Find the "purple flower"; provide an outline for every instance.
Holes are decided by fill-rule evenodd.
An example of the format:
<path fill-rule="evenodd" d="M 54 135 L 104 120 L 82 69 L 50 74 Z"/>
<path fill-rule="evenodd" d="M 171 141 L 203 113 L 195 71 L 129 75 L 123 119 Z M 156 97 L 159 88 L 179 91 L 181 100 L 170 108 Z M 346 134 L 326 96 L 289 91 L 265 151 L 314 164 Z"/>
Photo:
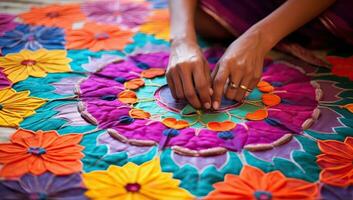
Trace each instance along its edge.
<path fill-rule="evenodd" d="M 14 22 L 13 21 L 15 17 L 14 15 L 6 14 L 0 14 L 0 36 L 4 34 L 7 31 L 9 31 L 13 29 L 14 27 L 15 29 L 16 23 Z"/>
<path fill-rule="evenodd" d="M 30 174 L 23 175 L 19 180 L 7 180 L 0 182 L 0 193 L 1 199 L 6 200 L 14 199 L 29 200 L 56 199 L 65 200 L 84 200 L 88 199 L 84 195 L 85 189 L 81 183 L 81 177 L 79 173 L 63 176 L 56 176 L 50 173 L 45 173 L 39 176 L 35 176 Z"/>
<path fill-rule="evenodd" d="M 104 0 L 100 1 L 89 1 L 83 4 L 82 7 L 83 12 L 87 15 L 88 18 L 94 21 L 110 24 L 117 24 L 129 28 L 133 28 L 145 22 L 147 18 L 149 10 L 146 3 L 138 3 L 122 1 L 122 2 L 114 0 Z"/>
<path fill-rule="evenodd" d="M 0 39 L 0 43 L 2 47 L 2 52 L 5 54 L 18 52 L 23 49 L 36 50 L 41 48 L 52 49 L 64 49 L 65 40 L 64 37 L 64 33 L 62 29 L 53 27 L 36 26 L 32 26 L 20 24 L 14 30 L 6 32 Z"/>

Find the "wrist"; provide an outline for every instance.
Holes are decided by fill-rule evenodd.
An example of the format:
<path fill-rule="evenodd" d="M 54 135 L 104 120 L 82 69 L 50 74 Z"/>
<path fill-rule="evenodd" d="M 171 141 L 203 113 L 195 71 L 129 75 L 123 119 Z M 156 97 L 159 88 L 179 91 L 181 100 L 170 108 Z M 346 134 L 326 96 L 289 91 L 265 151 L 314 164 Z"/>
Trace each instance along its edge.
<path fill-rule="evenodd" d="M 263 48 L 265 52 L 265 53 L 269 51 L 276 45 L 279 40 L 276 39 L 269 29 L 264 26 L 261 24 L 256 24 L 247 31 L 245 33 L 252 34 L 258 39 L 258 41 Z"/>

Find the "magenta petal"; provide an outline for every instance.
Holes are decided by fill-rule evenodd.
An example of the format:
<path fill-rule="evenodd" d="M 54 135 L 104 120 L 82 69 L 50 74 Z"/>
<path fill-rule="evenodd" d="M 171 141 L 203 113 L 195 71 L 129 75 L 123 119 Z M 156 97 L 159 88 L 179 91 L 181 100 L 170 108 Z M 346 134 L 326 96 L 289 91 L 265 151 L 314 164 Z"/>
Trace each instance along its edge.
<path fill-rule="evenodd" d="M 130 139 L 151 140 L 157 142 L 161 139 L 163 133 L 162 133 L 166 128 L 162 123 L 157 121 L 143 120 L 135 119 L 132 123 L 127 125 L 119 124 L 115 124 L 112 128 L 116 130 L 119 133 L 129 139 Z"/>
<path fill-rule="evenodd" d="M 121 62 L 112 63 L 103 68 L 103 69 L 95 74 L 105 76 L 112 79 L 113 79 L 117 77 L 121 77 L 126 79 L 127 80 L 138 78 L 140 74 L 142 71 L 142 69 L 138 68 L 134 62 L 132 61 L 119 61 Z"/>
<path fill-rule="evenodd" d="M 257 121 L 259 122 L 247 122 L 246 124 L 248 127 L 248 137 L 246 143 L 246 145 L 251 144 L 269 144 L 277 140 L 283 136 L 288 133 L 288 131 L 280 129 L 276 127 L 270 125 L 265 122 L 261 121 Z"/>
<path fill-rule="evenodd" d="M 141 62 L 147 64 L 149 67 L 154 68 L 166 68 L 168 64 L 169 58 L 169 53 L 165 52 L 158 52 L 156 53 L 152 53 L 138 54 L 130 57 L 130 59 L 136 62 Z"/>
<path fill-rule="evenodd" d="M 109 79 L 100 77 L 95 75 L 91 75 L 89 79 L 84 80 L 80 85 L 80 96 L 83 97 L 94 97 L 99 98 L 108 95 L 117 95 L 122 91 L 124 90 L 123 84 L 120 83 L 114 80 Z"/>
<path fill-rule="evenodd" d="M 4 33 L 13 29 L 16 27 L 17 23 L 16 24 L 13 20 L 17 17 L 16 16 L 8 14 L 4 14 L 0 13 L 0 36 L 4 34 Z"/>

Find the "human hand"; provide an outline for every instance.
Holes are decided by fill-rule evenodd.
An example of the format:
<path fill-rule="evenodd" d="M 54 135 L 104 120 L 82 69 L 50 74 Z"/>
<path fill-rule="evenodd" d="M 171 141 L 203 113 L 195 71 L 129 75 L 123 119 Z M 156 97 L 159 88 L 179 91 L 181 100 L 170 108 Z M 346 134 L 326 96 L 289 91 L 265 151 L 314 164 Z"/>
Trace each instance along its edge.
<path fill-rule="evenodd" d="M 264 57 L 267 51 L 271 48 L 263 39 L 261 33 L 255 30 L 249 30 L 233 42 L 228 48 L 217 64 L 216 67 L 212 73 L 213 83 L 213 87 L 212 106 L 214 109 L 218 109 L 223 95 L 224 93 L 226 98 L 238 101 L 242 101 L 246 93 L 251 91 L 257 84 L 261 77 Z"/>
<path fill-rule="evenodd" d="M 212 91 L 211 86 L 210 69 L 206 59 L 205 59 L 203 54 L 196 42 L 192 41 L 182 40 L 173 40 L 171 47 L 171 52 L 168 66 L 166 74 L 168 84 L 171 90 L 173 97 L 177 99 L 186 99 L 193 107 L 198 108 L 205 107 L 203 108 L 210 109 L 211 107 L 211 96 Z"/>

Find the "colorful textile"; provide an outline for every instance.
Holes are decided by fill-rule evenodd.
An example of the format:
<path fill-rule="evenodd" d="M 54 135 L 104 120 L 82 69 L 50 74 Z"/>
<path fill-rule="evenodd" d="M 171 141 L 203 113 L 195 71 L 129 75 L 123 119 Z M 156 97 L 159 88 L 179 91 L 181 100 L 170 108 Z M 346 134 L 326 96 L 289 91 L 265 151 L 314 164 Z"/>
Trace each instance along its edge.
<path fill-rule="evenodd" d="M 88 1 L 81 4 L 51 5 L 33 8 L 16 16 L 0 15 L 0 27 L 5 27 L 0 35 L 0 122 L 0 196 L 4 199 L 129 199 L 133 200 L 148 199 L 301 199 L 348 199 L 353 196 L 352 156 L 353 150 L 353 96 L 352 89 L 353 59 L 349 52 L 323 52 L 324 63 L 332 65 L 332 69 L 313 66 L 305 60 L 288 56 L 277 56 L 274 51 L 265 59 L 263 75 L 257 86 L 246 98 L 244 102 L 235 102 L 223 98 L 220 111 L 196 110 L 185 102 L 174 100 L 166 83 L 165 73 L 169 57 L 169 17 L 166 0 L 105 0 L 101 1 Z M 212 70 L 224 51 L 226 47 L 214 46 L 200 40 L 203 52 Z M 14 23 L 21 18 L 23 24 Z"/>

